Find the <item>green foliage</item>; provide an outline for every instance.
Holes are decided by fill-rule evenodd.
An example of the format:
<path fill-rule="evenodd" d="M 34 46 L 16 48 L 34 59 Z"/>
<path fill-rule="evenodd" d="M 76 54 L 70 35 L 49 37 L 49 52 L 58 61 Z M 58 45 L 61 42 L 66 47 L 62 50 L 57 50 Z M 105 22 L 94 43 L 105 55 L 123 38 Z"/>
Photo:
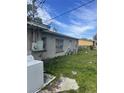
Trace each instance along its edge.
<path fill-rule="evenodd" d="M 38 17 L 36 17 L 35 19 L 34 17 L 34 22 L 39 23 L 37 24 L 42 24 L 42 19 Z"/>
<path fill-rule="evenodd" d="M 94 48 L 92 45 L 90 46 L 89 46 L 92 51 Z"/>
<path fill-rule="evenodd" d="M 34 12 L 34 17 L 38 15 L 37 10 L 37 5 L 36 7 L 35 4 L 33 8 L 32 4 L 27 4 L 27 16 L 33 18 L 33 14 Z"/>
<path fill-rule="evenodd" d="M 42 24 L 42 20 L 39 16 L 38 18 L 37 6 L 34 5 L 34 6 L 31 4 L 27 4 L 27 19 L 28 21 L 32 21 L 39 24 Z"/>

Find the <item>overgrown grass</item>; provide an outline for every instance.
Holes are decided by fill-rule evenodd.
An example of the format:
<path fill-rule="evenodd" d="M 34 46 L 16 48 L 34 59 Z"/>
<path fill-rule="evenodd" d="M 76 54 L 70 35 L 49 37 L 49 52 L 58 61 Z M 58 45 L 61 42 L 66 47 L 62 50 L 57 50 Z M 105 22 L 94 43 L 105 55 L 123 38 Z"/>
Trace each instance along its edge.
<path fill-rule="evenodd" d="M 77 82 L 79 86 L 80 87 L 78 91 L 72 91 L 74 90 L 63 92 L 61 93 L 96 93 L 97 83 L 97 57 L 96 50 L 85 50 L 87 49 L 80 51 L 78 54 L 66 56 L 58 57 L 52 59 L 46 60 L 45 64 L 44 65 L 45 71 L 54 75 L 57 76 L 58 79 L 62 73 L 63 75 L 64 76 L 76 79 Z M 77 73 L 77 75 L 72 75 L 72 71 L 76 71 Z M 84 53 L 87 51 L 88 51 L 88 53 Z"/>

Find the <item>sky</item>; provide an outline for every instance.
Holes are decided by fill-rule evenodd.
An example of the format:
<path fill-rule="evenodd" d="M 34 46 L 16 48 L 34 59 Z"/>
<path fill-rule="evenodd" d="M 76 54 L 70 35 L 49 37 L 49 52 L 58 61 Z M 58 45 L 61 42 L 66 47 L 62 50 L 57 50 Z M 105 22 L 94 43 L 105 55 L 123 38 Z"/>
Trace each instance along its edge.
<path fill-rule="evenodd" d="M 76 10 L 66 14 L 60 17 L 56 18 L 52 20 L 48 20 L 54 17 L 59 15 L 64 12 L 72 9 L 76 7 L 80 6 L 80 5 L 90 1 L 91 0 L 46 0 L 46 1 L 43 6 L 44 7 L 38 8 L 38 13 L 40 18 L 41 17 L 42 19 L 44 24 L 49 24 L 57 29 L 57 32 L 70 36 L 78 38 L 83 38 L 92 39 L 92 37 L 96 34 L 97 30 L 97 2 L 96 0 L 91 3 Z"/>

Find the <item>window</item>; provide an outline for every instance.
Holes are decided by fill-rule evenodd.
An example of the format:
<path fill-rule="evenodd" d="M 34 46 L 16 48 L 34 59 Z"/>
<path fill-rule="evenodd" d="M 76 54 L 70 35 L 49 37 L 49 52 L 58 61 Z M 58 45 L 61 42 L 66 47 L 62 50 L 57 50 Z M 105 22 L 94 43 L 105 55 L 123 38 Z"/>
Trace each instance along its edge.
<path fill-rule="evenodd" d="M 71 44 L 72 41 L 73 40 L 69 40 Z"/>
<path fill-rule="evenodd" d="M 63 39 L 56 39 L 56 53 L 63 52 Z"/>
<path fill-rule="evenodd" d="M 46 37 L 42 37 L 43 43 L 43 49 L 46 50 Z"/>

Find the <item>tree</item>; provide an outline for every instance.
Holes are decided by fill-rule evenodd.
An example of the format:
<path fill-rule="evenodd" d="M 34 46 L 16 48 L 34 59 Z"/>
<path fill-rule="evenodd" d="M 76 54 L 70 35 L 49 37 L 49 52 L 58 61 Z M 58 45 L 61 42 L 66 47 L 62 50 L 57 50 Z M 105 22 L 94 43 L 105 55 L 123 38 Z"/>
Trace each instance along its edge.
<path fill-rule="evenodd" d="M 28 21 L 32 21 L 38 23 L 38 24 L 42 24 L 42 19 L 39 17 L 38 16 L 37 8 L 38 8 L 35 4 L 36 0 L 32 0 L 32 4 L 27 4 L 27 19 Z"/>
<path fill-rule="evenodd" d="M 35 22 L 39 24 L 42 24 L 42 19 L 39 17 L 35 17 L 34 19 L 34 23 Z"/>
<path fill-rule="evenodd" d="M 37 7 L 35 5 L 34 8 L 32 4 L 27 4 L 27 17 L 31 20 L 29 21 L 33 20 L 33 18 L 37 17 L 38 13 L 37 12 Z"/>

